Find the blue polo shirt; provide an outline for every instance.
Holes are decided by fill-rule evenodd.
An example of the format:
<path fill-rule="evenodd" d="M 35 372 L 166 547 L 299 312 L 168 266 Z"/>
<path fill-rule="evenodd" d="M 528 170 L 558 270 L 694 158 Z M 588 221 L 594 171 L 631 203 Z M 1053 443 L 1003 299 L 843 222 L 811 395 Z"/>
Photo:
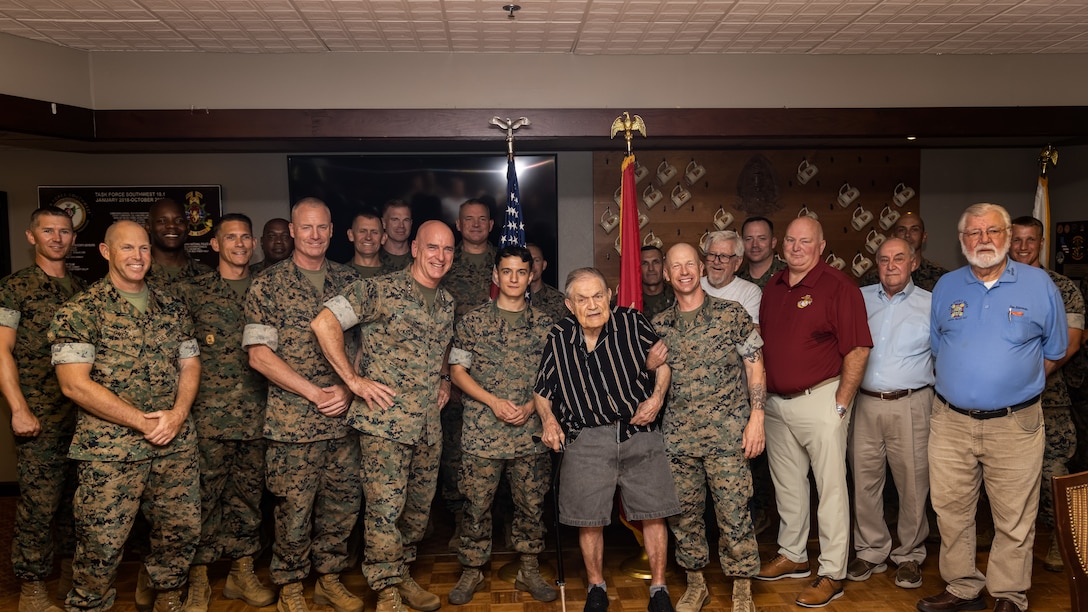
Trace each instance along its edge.
<path fill-rule="evenodd" d="M 861 387 L 869 391 L 882 392 L 915 389 L 932 385 L 934 381 L 933 362 L 930 346 L 931 293 L 914 285 L 913 281 L 909 281 L 905 288 L 890 298 L 880 283 L 860 288 L 866 307 L 869 326 L 874 346 L 870 352 Z"/>
<path fill-rule="evenodd" d="M 1060 293 L 1045 271 L 1008 260 L 1003 273 L 990 289 L 977 279 L 968 266 L 950 272 L 940 279 L 933 291 L 930 335 L 932 351 L 936 359 L 936 391 L 952 404 L 967 409 L 997 409 L 1023 402 L 1041 393 L 1045 385 L 1044 358 L 1056 361 L 1064 356 L 1068 342 L 1066 317 Z"/>

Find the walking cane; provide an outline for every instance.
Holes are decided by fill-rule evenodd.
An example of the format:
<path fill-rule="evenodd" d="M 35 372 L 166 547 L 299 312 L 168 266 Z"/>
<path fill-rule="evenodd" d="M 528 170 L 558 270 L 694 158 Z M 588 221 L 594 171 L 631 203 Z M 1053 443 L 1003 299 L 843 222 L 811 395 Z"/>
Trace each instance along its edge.
<path fill-rule="evenodd" d="M 559 476 L 564 454 L 565 444 L 561 444 L 560 449 L 556 454 L 558 458 L 555 464 L 551 482 L 551 487 L 553 498 L 553 530 L 555 534 L 556 554 L 556 584 L 559 589 L 561 605 L 561 612 L 566 612 L 565 585 L 565 575 L 562 554 L 562 548 L 560 528 L 558 493 Z M 539 436 L 533 436 L 533 440 L 537 442 L 541 440 Z"/>

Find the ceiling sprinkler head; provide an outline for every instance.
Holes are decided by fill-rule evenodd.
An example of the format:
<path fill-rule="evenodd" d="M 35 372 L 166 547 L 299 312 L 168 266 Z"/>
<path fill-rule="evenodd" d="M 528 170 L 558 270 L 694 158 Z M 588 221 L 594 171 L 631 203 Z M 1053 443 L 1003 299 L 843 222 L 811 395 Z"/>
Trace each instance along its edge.
<path fill-rule="evenodd" d="M 515 4 L 507 4 L 502 7 L 504 11 L 508 12 L 507 19 L 515 19 L 515 12 L 522 9 L 521 5 Z"/>

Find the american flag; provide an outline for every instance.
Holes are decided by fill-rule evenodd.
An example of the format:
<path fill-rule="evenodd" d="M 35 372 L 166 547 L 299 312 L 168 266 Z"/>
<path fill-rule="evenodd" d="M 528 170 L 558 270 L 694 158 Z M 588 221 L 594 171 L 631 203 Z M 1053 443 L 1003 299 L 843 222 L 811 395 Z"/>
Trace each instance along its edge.
<path fill-rule="evenodd" d="M 508 161 L 507 178 L 508 182 L 507 191 L 508 201 L 505 213 L 505 219 L 499 244 L 500 248 L 507 246 L 525 246 L 525 228 L 523 220 L 519 189 L 514 160 L 511 156 Z"/>

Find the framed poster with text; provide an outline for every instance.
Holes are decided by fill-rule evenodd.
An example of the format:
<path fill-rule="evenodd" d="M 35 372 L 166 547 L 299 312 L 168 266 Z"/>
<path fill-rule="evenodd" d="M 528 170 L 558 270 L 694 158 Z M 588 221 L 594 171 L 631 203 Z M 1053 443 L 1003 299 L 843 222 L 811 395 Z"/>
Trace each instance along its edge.
<path fill-rule="evenodd" d="M 38 186 L 39 206 L 53 205 L 70 214 L 78 237 L 68 261 L 70 271 L 92 283 L 106 274 L 107 264 L 98 251 L 98 245 L 103 239 L 106 229 L 116 221 L 131 220 L 145 227 L 151 205 L 163 198 L 173 199 L 182 205 L 190 224 L 186 248 L 192 257 L 214 268 L 217 257 L 210 247 L 212 225 L 222 216 L 221 185 L 176 185 L 169 186 Z"/>

